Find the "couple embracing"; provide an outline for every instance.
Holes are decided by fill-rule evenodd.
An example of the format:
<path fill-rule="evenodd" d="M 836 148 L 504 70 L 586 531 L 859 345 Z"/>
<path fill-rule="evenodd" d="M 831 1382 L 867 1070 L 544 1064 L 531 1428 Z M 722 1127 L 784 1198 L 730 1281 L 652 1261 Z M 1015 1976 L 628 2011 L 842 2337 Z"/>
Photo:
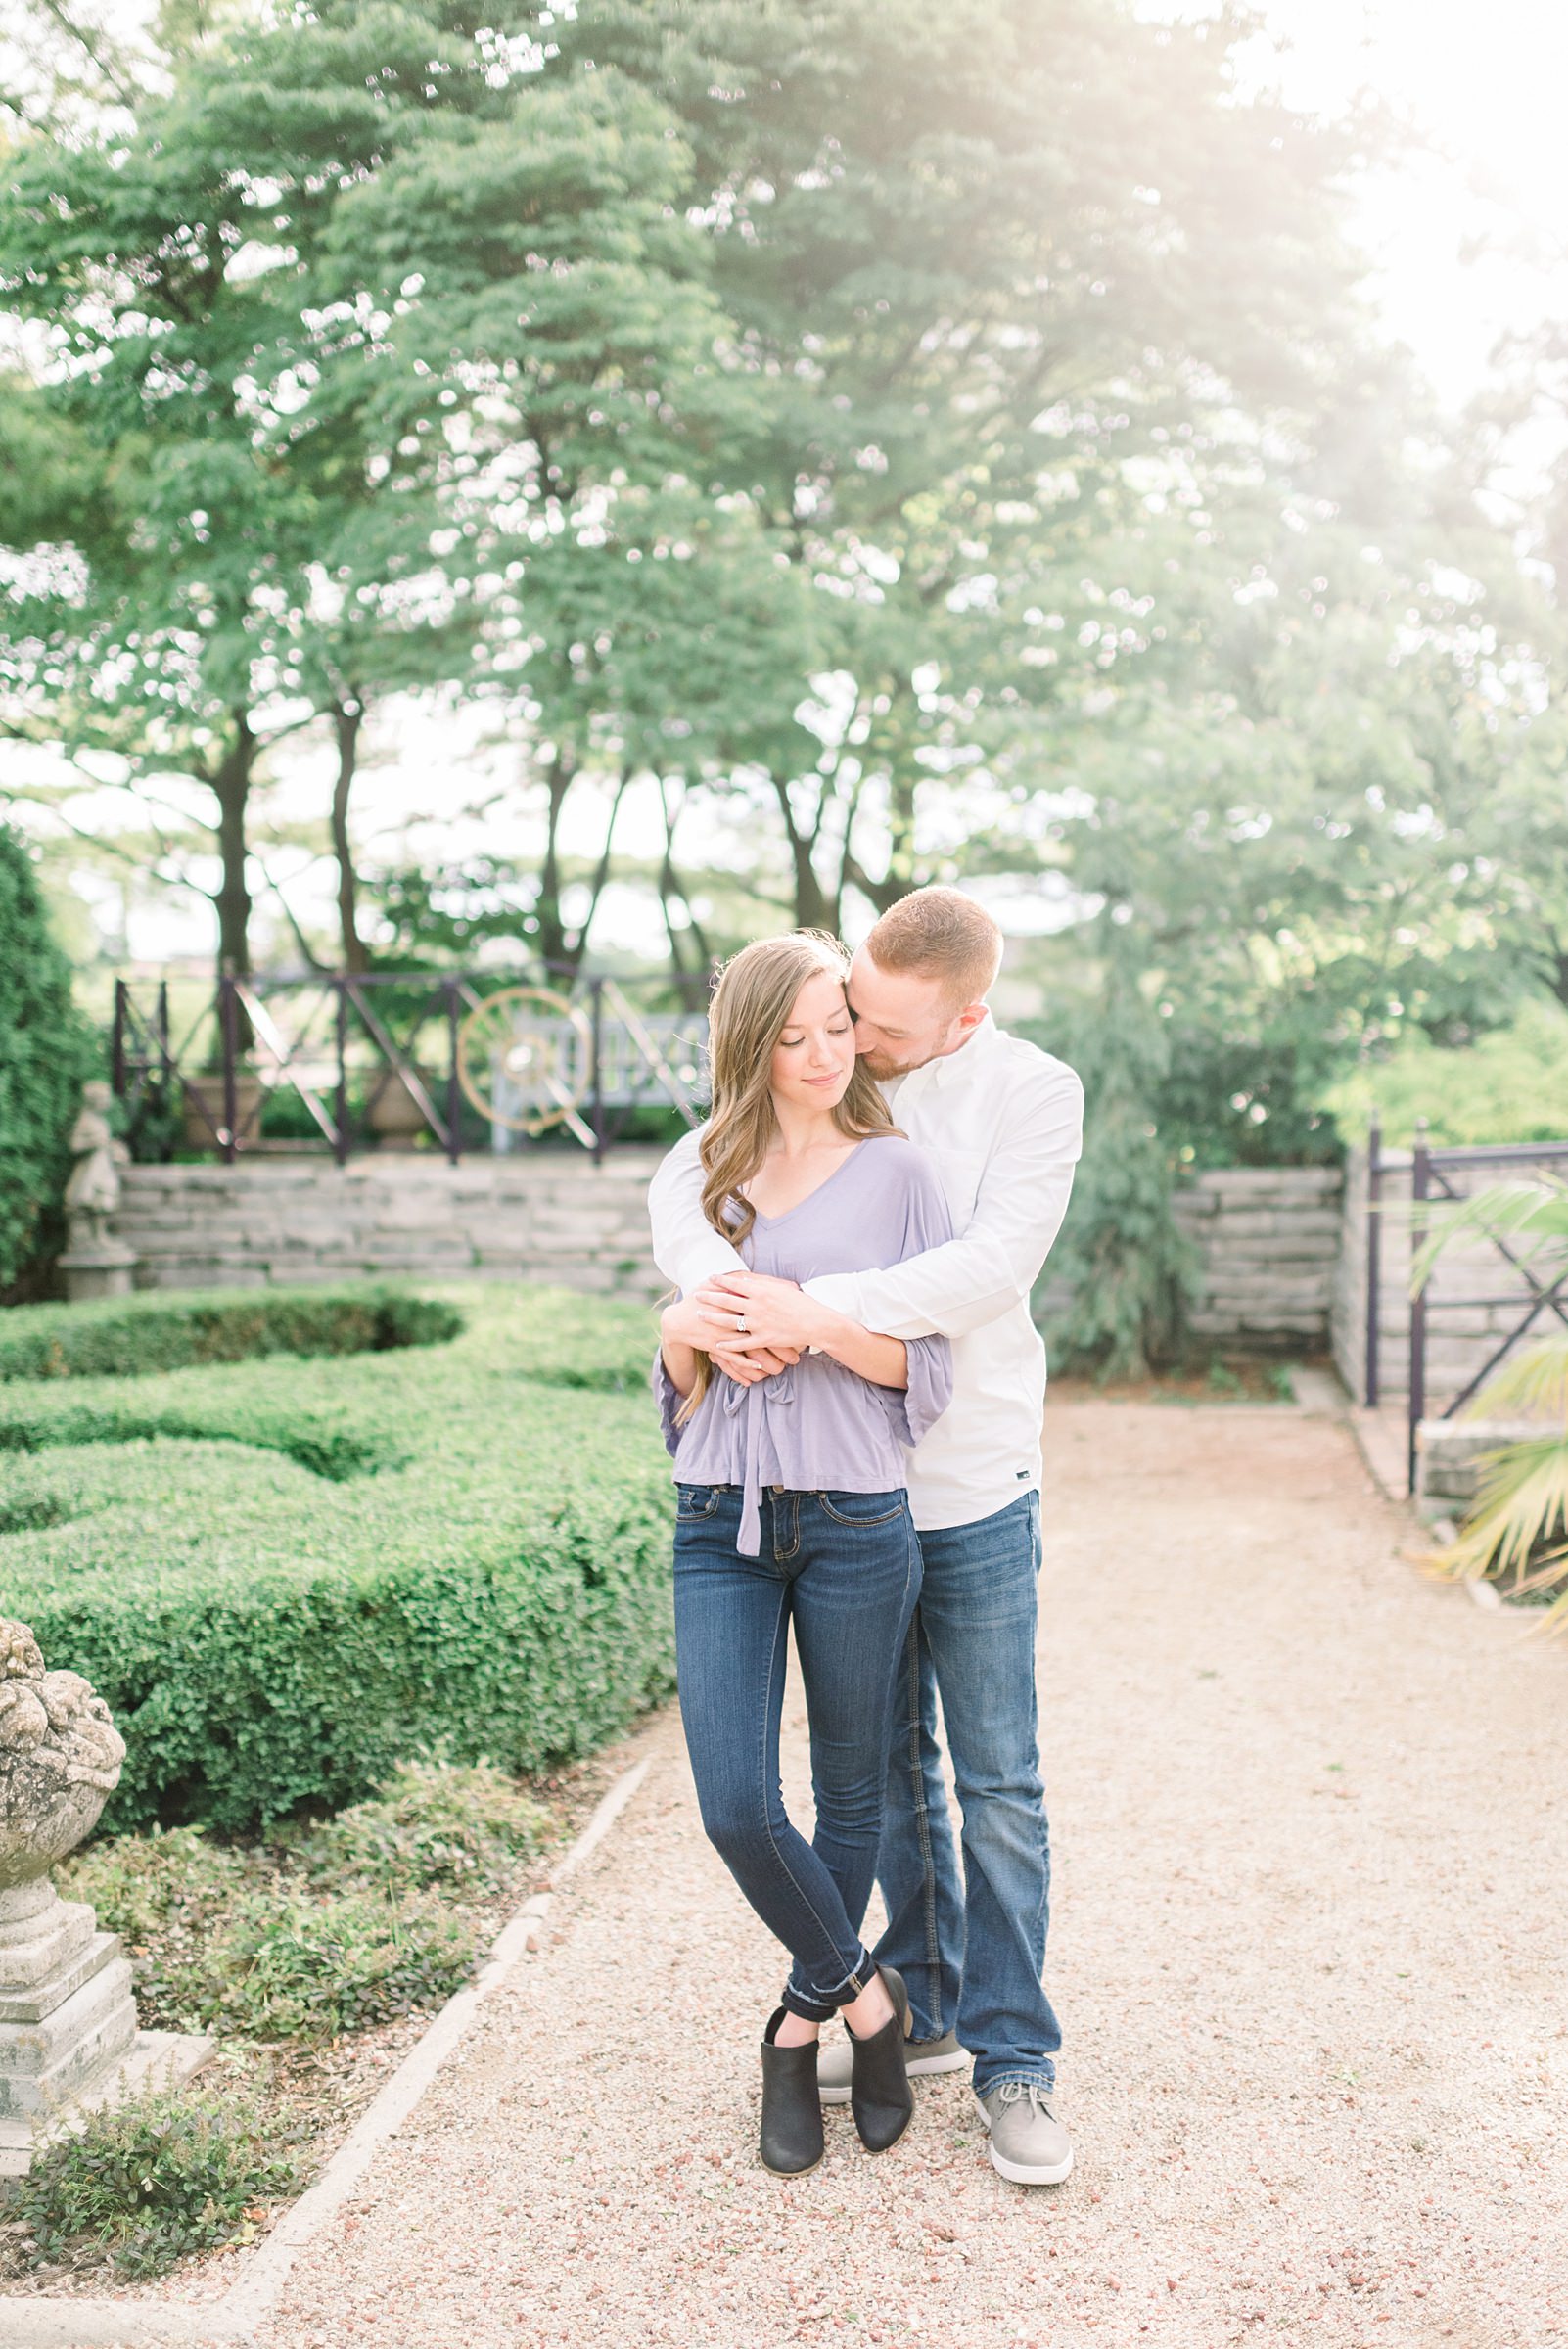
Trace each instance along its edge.
<path fill-rule="evenodd" d="M 1044 1359 L 1028 1299 L 1064 1215 L 1082 1136 L 1082 1088 L 1071 1069 L 996 1027 L 985 1003 L 1000 964 L 1001 935 L 981 906 L 957 891 L 931 887 L 897 901 L 853 956 L 815 933 L 755 943 L 726 965 L 711 1005 L 712 1115 L 661 1167 L 650 1191 L 656 1260 L 680 1294 L 664 1313 L 654 1375 L 677 1487 L 674 1602 L 681 1713 L 705 1828 L 753 1907 L 794 1960 L 762 2045 L 761 2162 L 780 2175 L 809 2171 L 823 2154 L 822 2103 L 848 2101 L 867 2149 L 891 2147 L 913 2117 L 909 2077 L 972 2067 L 995 2169 L 1020 2186 L 1060 2183 L 1073 2165 L 1068 2134 L 1049 2110 L 1060 2029 L 1042 1987 L 1050 1860 L 1036 1739 L 1035 1650 Z M 816 1823 L 808 1843 L 784 1811 L 777 1751 L 790 1623 L 808 1708 Z M 961 1889 L 935 1732 L 938 1692 L 962 1818 Z M 859 1938 L 873 1881 L 880 1881 L 889 1923 L 874 1953 Z M 819 2042 L 836 2015 L 848 2036 Z"/>

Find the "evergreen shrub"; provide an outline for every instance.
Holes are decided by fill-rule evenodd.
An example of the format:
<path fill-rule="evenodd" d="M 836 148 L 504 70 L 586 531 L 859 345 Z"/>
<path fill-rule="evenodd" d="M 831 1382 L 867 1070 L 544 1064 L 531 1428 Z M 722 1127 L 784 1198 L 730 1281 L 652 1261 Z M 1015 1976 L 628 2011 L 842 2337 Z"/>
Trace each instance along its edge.
<path fill-rule="evenodd" d="M 1038 1295 L 1052 1359 L 1061 1369 L 1110 1377 L 1139 1377 L 1179 1354 L 1192 1277 L 1191 1258 L 1171 1213 L 1175 1174 L 1169 1144 L 1160 1131 L 1152 1103 L 1170 1063 L 1168 1036 L 1137 987 L 1113 967 L 1106 1004 L 1081 1016 L 1064 1053 L 1085 1085 L 1084 1143 L 1063 1230 L 1049 1258 Z"/>
<path fill-rule="evenodd" d="M 274 1354 L 332 1356 L 441 1343 L 457 1336 L 464 1323 L 454 1303 L 381 1286 L 337 1288 L 237 1290 L 145 1294 L 140 1298 L 19 1311 L 0 1318 L 0 1380 L 91 1376 L 133 1377 L 201 1364 L 239 1361 Z"/>
<path fill-rule="evenodd" d="M 27 848 L 18 831 L 0 822 L 0 1296 L 13 1289 L 29 1267 L 60 1244 L 62 1196 L 70 1166 L 69 1137 L 79 1108 L 81 1085 L 93 1069 L 98 1052 L 90 1029 L 72 1002 L 69 961 L 53 938 Z"/>
<path fill-rule="evenodd" d="M 336 1811 L 368 1795 L 402 1761 L 444 1743 L 452 1759 L 527 1773 L 593 1749 L 672 1684 L 669 1572 L 672 1488 L 646 1381 L 655 1329 L 644 1308 L 497 1283 L 460 1293 L 467 1329 L 440 1352 L 405 1347 L 335 1360 L 285 1356 L 128 1377 L 14 1380 L 0 1389 L 0 1524 L 10 1491 L 23 1505 L 0 1543 L 0 1611 L 31 1623 L 48 1662 L 83 1671 L 107 1700 L 129 1746 L 120 1785 L 104 1812 L 110 1832 L 195 1820 L 237 1833 L 309 1808 Z M 585 1376 L 629 1387 L 636 1373 L 641 1393 L 585 1392 L 560 1382 Z"/>

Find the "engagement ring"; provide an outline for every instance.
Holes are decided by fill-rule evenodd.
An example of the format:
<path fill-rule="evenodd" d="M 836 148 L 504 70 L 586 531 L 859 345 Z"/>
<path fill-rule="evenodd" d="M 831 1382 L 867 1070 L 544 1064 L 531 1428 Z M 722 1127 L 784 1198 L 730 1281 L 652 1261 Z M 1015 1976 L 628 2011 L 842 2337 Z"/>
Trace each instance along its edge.
<path fill-rule="evenodd" d="M 746 1329 L 746 1321 L 744 1315 L 737 1313 L 736 1320 L 736 1327 L 738 1332 L 745 1333 Z"/>

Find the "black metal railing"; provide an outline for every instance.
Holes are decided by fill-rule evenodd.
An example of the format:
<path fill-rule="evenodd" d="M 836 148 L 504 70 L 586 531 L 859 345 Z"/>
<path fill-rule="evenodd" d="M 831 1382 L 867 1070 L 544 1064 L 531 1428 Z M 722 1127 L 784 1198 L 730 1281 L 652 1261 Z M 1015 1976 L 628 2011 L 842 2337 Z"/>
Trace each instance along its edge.
<path fill-rule="evenodd" d="M 1427 1412 L 1429 1339 L 1434 1318 L 1447 1311 L 1518 1312 L 1480 1365 L 1436 1414 L 1444 1421 L 1457 1416 L 1542 1313 L 1549 1311 L 1568 1328 L 1568 1266 L 1554 1280 L 1543 1280 L 1502 1236 L 1477 1228 L 1475 1236 L 1516 1275 L 1516 1284 L 1501 1294 L 1444 1298 L 1429 1279 L 1412 1292 L 1409 1311 L 1407 1402 L 1407 1490 L 1415 1492 L 1418 1429 Z M 1408 1166 L 1412 1239 L 1417 1245 L 1429 1226 L 1429 1207 L 1441 1201 L 1459 1202 L 1467 1193 L 1461 1177 L 1470 1173 L 1488 1182 L 1505 1174 L 1537 1168 L 1568 1167 L 1568 1141 L 1466 1146 L 1430 1145 L 1424 1119 L 1417 1122 Z M 1382 1230 L 1387 1209 L 1386 1179 L 1396 1165 L 1403 1175 L 1407 1163 L 1384 1154 L 1380 1126 L 1374 1117 L 1368 1134 L 1368 1192 L 1366 1245 L 1365 1402 L 1373 1409 L 1380 1402 L 1380 1286 Z"/>
<path fill-rule="evenodd" d="M 314 973 L 303 976 L 222 977 L 183 1005 L 177 1036 L 169 983 L 115 982 L 111 1079 L 135 1133 L 153 1134 L 152 1154 L 170 1156 L 176 1146 L 212 1149 L 227 1163 L 256 1151 L 320 1148 L 342 1164 L 367 1146 L 433 1145 L 455 1164 L 467 1151 L 515 1149 L 548 1135 L 569 1137 L 600 1159 L 652 1110 L 685 1127 L 698 1123 L 706 1097 L 706 1015 L 681 1007 L 669 983 L 533 967 L 513 971 Z"/>

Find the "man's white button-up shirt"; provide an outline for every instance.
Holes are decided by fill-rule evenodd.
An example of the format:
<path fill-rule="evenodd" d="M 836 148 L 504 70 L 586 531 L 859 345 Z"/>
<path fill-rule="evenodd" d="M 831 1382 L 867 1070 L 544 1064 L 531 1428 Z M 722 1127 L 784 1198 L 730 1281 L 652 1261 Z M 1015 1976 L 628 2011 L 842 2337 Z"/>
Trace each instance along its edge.
<path fill-rule="evenodd" d="M 989 1016 L 960 1047 L 883 1086 L 897 1123 L 930 1156 L 943 1183 L 956 1235 L 952 1241 L 885 1270 L 821 1276 L 805 1282 L 807 1294 L 872 1329 L 905 1340 L 940 1332 L 953 1341 L 953 1402 L 909 1458 L 909 1498 L 916 1527 L 931 1530 L 978 1522 L 1039 1485 L 1041 1417 L 1046 1378 L 1044 1348 L 1030 1313 L 1030 1294 L 1062 1222 L 1082 1143 L 1083 1088 L 1071 1068 L 1028 1042 L 999 1031 Z M 684 1293 L 741 1261 L 702 1215 L 699 1136 L 692 1132 L 673 1148 L 655 1175 L 650 1192 L 654 1255 L 662 1272 Z"/>

